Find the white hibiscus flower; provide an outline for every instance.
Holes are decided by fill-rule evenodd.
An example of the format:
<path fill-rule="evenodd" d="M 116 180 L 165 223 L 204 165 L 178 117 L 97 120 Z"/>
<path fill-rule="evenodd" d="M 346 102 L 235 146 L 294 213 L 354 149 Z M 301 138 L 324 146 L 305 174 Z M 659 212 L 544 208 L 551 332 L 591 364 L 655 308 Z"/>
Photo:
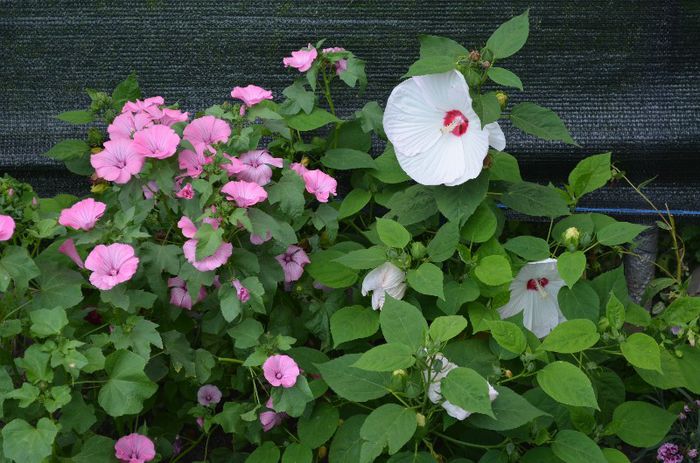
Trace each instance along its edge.
<path fill-rule="evenodd" d="M 372 291 L 372 308 L 375 310 L 380 310 L 384 303 L 386 293 L 396 299 L 402 299 L 406 290 L 405 277 L 405 273 L 390 262 L 386 262 L 368 273 L 363 281 L 361 291 L 362 295 L 365 296 Z"/>
<path fill-rule="evenodd" d="M 392 92 L 388 100 L 383 121 L 385 131 L 395 150 L 398 161 L 405 172 L 418 183 L 426 185 L 458 185 L 479 176 L 490 145 L 499 150 L 505 149 L 505 137 L 499 125 L 495 122 L 482 127 L 480 119 L 473 109 L 468 86 L 462 74 L 456 70 L 440 74 L 413 77 L 399 84 Z"/>
<path fill-rule="evenodd" d="M 498 309 L 502 319 L 509 318 L 523 311 L 523 325 L 540 339 L 545 336 L 560 323 L 566 320 L 559 307 L 558 300 L 558 292 L 565 284 L 557 271 L 557 259 L 550 259 L 529 263 L 522 268 L 510 286 L 510 300 L 506 305 Z"/>

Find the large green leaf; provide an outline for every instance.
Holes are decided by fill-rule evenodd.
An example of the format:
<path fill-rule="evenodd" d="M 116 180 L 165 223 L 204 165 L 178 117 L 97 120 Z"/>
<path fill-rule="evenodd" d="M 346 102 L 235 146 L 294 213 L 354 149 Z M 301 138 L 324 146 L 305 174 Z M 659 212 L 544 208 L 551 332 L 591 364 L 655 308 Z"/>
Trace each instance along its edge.
<path fill-rule="evenodd" d="M 388 453 L 393 454 L 399 451 L 409 440 L 413 435 L 417 427 L 416 411 L 394 404 L 384 404 L 370 413 L 361 427 L 360 435 L 367 442 L 362 445 L 361 461 L 372 461 L 374 458 L 368 458 L 368 454 L 376 457 L 376 448 L 381 451 L 384 447 L 388 447 Z"/>
<path fill-rule="evenodd" d="M 35 294 L 32 302 L 35 309 L 48 308 L 62 308 L 67 309 L 76 306 L 83 298 L 81 287 L 83 279 L 79 273 L 59 267 L 48 265 L 41 268 L 42 273 L 38 280 L 40 291 Z"/>
<path fill-rule="evenodd" d="M 42 463 L 46 458 L 52 454 L 53 448 L 53 444 L 59 429 L 52 421 L 47 418 L 41 418 L 35 427 L 20 418 L 16 418 L 5 425 L 2 430 L 3 446 L 3 452 L 4 456 L 18 463 Z"/>
<path fill-rule="evenodd" d="M 452 70 L 456 68 L 456 58 L 442 55 L 435 56 L 429 56 L 420 59 L 412 64 L 407 72 L 403 77 L 408 77 L 442 73 Z"/>
<path fill-rule="evenodd" d="M 436 317 L 432 322 L 430 326 L 429 333 L 432 340 L 438 342 L 446 342 L 460 334 L 468 325 L 467 319 L 460 315 L 451 315 L 449 316 L 444 316 Z"/>
<path fill-rule="evenodd" d="M 401 343 L 389 343 L 373 347 L 362 354 L 361 356 L 352 366 L 363 370 L 385 372 L 391 372 L 397 370 L 411 367 L 415 362 L 413 355 L 413 349 Z"/>
<path fill-rule="evenodd" d="M 575 319 L 563 322 L 554 328 L 543 341 L 540 348 L 547 351 L 561 353 L 573 353 L 582 351 L 595 345 L 601 337 L 597 331 L 597 327 L 592 321 L 585 319 Z"/>
<path fill-rule="evenodd" d="M 395 221 L 388 219 L 378 218 L 376 222 L 377 224 L 377 232 L 381 241 L 389 247 L 402 248 L 406 246 L 411 239 L 411 235 L 402 225 Z"/>
<path fill-rule="evenodd" d="M 140 356 L 125 350 L 118 350 L 106 357 L 105 370 L 108 376 L 108 380 L 101 388 L 98 395 L 98 404 L 111 416 L 116 417 L 139 413 L 143 407 L 143 401 L 153 395 L 158 387 L 145 374 L 146 361 Z"/>
<path fill-rule="evenodd" d="M 297 431 L 301 442 L 311 448 L 318 448 L 326 442 L 332 437 L 339 425 L 339 412 L 337 408 L 330 404 L 323 402 L 318 402 L 311 413 L 300 418 L 298 422 Z"/>
<path fill-rule="evenodd" d="M 511 120 L 514 125 L 524 132 L 546 140 L 562 141 L 569 144 L 578 146 L 570 134 L 565 125 L 556 113 L 549 109 L 530 102 L 525 102 L 516 105 L 512 108 L 511 115 Z"/>
<path fill-rule="evenodd" d="M 495 418 L 484 415 L 474 415 L 469 419 L 470 424 L 479 428 L 488 429 L 496 431 L 503 431 L 517 428 L 524 425 L 541 416 L 545 416 L 548 414 L 534 406 L 524 398 L 507 387 L 499 386 L 495 387 L 499 394 L 495 401 L 492 404 L 492 408 Z"/>
<path fill-rule="evenodd" d="M 590 156 L 579 162 L 569 175 L 569 184 L 577 198 L 603 187 L 610 180 L 612 175 L 611 166 L 611 152 Z"/>
<path fill-rule="evenodd" d="M 309 131 L 317 129 L 331 123 L 340 122 L 340 119 L 328 112 L 320 108 L 316 108 L 309 114 L 302 112 L 293 116 L 287 117 L 287 124 L 293 129 L 300 131 Z"/>
<path fill-rule="evenodd" d="M 323 250 L 310 255 L 311 263 L 305 267 L 305 271 L 309 273 L 314 279 L 327 286 L 333 288 L 343 288 L 351 286 L 357 280 L 358 276 L 356 271 L 341 264 L 338 259 L 346 255 L 342 251 L 336 250 Z"/>
<path fill-rule="evenodd" d="M 368 337 L 376 333 L 379 327 L 379 316 L 378 312 L 366 307 L 358 306 L 351 306 L 342 308 L 332 314 L 330 321 L 330 328 L 334 343 L 336 347 L 340 344 L 349 341 Z"/>
<path fill-rule="evenodd" d="M 362 439 L 360 431 L 366 418 L 366 415 L 354 415 L 342 423 L 335 435 L 331 443 L 328 458 L 328 463 L 355 463 L 359 462 L 361 457 Z"/>
<path fill-rule="evenodd" d="M 607 225 L 598 231 L 596 235 L 599 242 L 602 244 L 609 246 L 617 245 L 632 242 L 636 236 L 648 228 L 647 226 L 624 222 L 614 222 Z"/>
<path fill-rule="evenodd" d="M 544 392 L 557 402 L 568 405 L 582 407 L 588 407 L 598 409 L 596 398 L 590 381 L 586 374 L 570 363 L 562 361 L 556 361 L 547 365 L 537 373 L 537 381 Z"/>
<path fill-rule="evenodd" d="M 530 216 L 555 218 L 564 215 L 569 215 L 570 212 L 566 201 L 555 188 L 528 182 L 512 183 L 502 197 L 503 204 L 516 211 Z"/>
<path fill-rule="evenodd" d="M 4 254 L 0 259 L 0 291 L 5 291 L 9 284 L 9 279 L 13 280 L 16 288 L 20 291 L 24 291 L 28 286 L 30 280 L 40 275 L 39 267 L 37 267 L 26 249 L 18 246 L 10 246 L 5 249 Z"/>
<path fill-rule="evenodd" d="M 488 189 L 489 179 L 489 172 L 484 170 L 476 179 L 470 180 L 458 186 L 438 186 L 430 189 L 440 212 L 450 221 L 455 222 L 461 225 L 474 213 L 485 197 Z"/>
<path fill-rule="evenodd" d="M 418 308 L 406 302 L 397 300 L 387 295 L 385 301 L 384 305 L 380 313 L 380 322 L 382 333 L 387 342 L 394 343 L 400 343 L 412 348 L 414 352 L 422 345 L 428 328 L 427 322 Z"/>
<path fill-rule="evenodd" d="M 454 253 L 460 238 L 459 228 L 455 222 L 446 222 L 437 232 L 426 248 L 431 261 L 434 262 L 442 262 L 450 258 Z"/>
<path fill-rule="evenodd" d="M 321 159 L 321 163 L 327 167 L 339 170 L 350 170 L 366 168 L 368 169 L 372 169 L 376 168 L 375 162 L 369 154 L 365 152 L 353 149 L 341 148 L 327 150 L 325 155 Z"/>
<path fill-rule="evenodd" d="M 493 66 L 488 69 L 488 77 L 494 82 L 504 86 L 513 87 L 518 89 L 522 91 L 523 89 L 522 81 L 520 79 L 516 74 L 509 70 L 501 67 Z"/>
<path fill-rule="evenodd" d="M 529 261 L 537 261 L 546 259 L 550 255 L 549 250 L 549 244 L 544 239 L 531 236 L 518 236 L 508 240 L 503 246 L 507 250 Z"/>
<path fill-rule="evenodd" d="M 438 267 L 433 264 L 427 262 L 422 264 L 416 269 L 412 269 L 407 272 L 407 278 L 409 286 L 421 294 L 436 296 L 444 301 L 443 279 L 444 275 L 443 272 Z"/>
<path fill-rule="evenodd" d="M 455 41 L 446 37 L 430 35 L 419 35 L 420 47 L 420 58 L 426 58 L 432 56 L 448 56 L 454 58 L 468 55 L 469 51 L 461 45 Z"/>
<path fill-rule="evenodd" d="M 441 390 L 443 397 L 451 403 L 463 409 L 473 413 L 481 413 L 489 416 L 495 418 L 492 408 L 487 381 L 475 371 L 469 368 L 459 367 L 449 372 L 447 376 L 441 381 Z"/>
<path fill-rule="evenodd" d="M 60 142 L 53 146 L 50 150 L 45 153 L 45 156 L 62 161 L 66 161 L 76 159 L 89 154 L 90 150 L 90 146 L 84 140 L 67 139 Z"/>
<path fill-rule="evenodd" d="M 359 359 L 360 354 L 347 354 L 325 363 L 316 365 L 320 372 L 322 377 L 332 390 L 341 397 L 354 402 L 364 402 L 379 398 L 389 393 L 389 385 L 391 381 L 391 373 L 375 372 L 362 370 L 351 366 Z"/>
<path fill-rule="evenodd" d="M 305 203 L 304 192 L 304 182 L 300 176 L 295 172 L 290 170 L 285 170 L 282 176 L 278 182 L 268 187 L 269 199 L 270 204 L 279 204 L 281 211 L 293 218 L 300 216 L 303 211 Z"/>
<path fill-rule="evenodd" d="M 586 268 L 586 257 L 582 250 L 573 252 L 565 251 L 559 257 L 557 261 L 557 268 L 558 272 L 569 288 L 572 288 L 574 285 L 581 277 Z"/>
<path fill-rule="evenodd" d="M 555 455 L 566 463 L 607 463 L 607 460 L 596 443 L 583 433 L 577 431 L 565 429 L 558 432 L 552 445 L 552 450 Z"/>
<path fill-rule="evenodd" d="M 506 257 L 499 255 L 489 255 L 480 260 L 474 272 L 479 280 L 489 286 L 499 286 L 510 282 L 513 278 L 510 263 Z"/>
<path fill-rule="evenodd" d="M 661 372 L 661 351 L 658 343 L 650 336 L 643 333 L 632 333 L 624 342 L 620 344 L 620 348 L 624 356 L 630 364 L 636 367 L 649 370 L 655 370 Z"/>
<path fill-rule="evenodd" d="M 487 41 L 486 46 L 494 55 L 498 59 L 509 57 L 519 51 L 523 46 L 527 40 L 529 33 L 529 9 L 522 14 L 514 17 L 504 23 L 498 27 Z"/>
<path fill-rule="evenodd" d="M 661 442 L 677 419 L 676 415 L 649 403 L 638 401 L 629 401 L 618 406 L 614 411 L 611 426 L 615 433 L 626 443 L 633 446 L 644 448 L 654 446 Z"/>
<path fill-rule="evenodd" d="M 488 321 L 487 323 L 494 339 L 501 347 L 515 354 L 521 354 L 527 346 L 527 340 L 522 330 L 514 323 L 506 321 L 495 320 L 493 321 Z"/>

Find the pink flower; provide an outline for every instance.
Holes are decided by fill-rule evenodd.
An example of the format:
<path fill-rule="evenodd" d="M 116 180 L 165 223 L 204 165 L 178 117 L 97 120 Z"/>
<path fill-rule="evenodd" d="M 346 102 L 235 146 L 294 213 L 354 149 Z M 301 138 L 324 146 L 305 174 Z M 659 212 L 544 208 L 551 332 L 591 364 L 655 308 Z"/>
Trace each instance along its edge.
<path fill-rule="evenodd" d="M 178 221 L 177 225 L 180 229 L 183 235 L 188 238 L 194 238 L 197 231 L 196 227 L 192 220 L 185 216 L 184 216 Z"/>
<path fill-rule="evenodd" d="M 10 239 L 14 233 L 16 225 L 14 220 L 11 216 L 7 215 L 0 215 L 0 241 L 6 241 Z"/>
<path fill-rule="evenodd" d="M 275 257 L 282 267 L 284 272 L 285 282 L 289 283 L 300 279 L 303 273 L 303 268 L 305 265 L 310 263 L 310 261 L 303 249 L 295 245 L 290 245 L 286 251 L 286 252 Z"/>
<path fill-rule="evenodd" d="M 250 298 L 250 294 L 247 288 L 242 285 L 238 279 L 232 280 L 232 284 L 236 290 L 237 297 L 241 302 L 246 303 Z"/>
<path fill-rule="evenodd" d="M 177 192 L 175 196 L 182 199 L 186 199 L 188 200 L 193 198 L 195 194 L 191 184 L 188 183 L 182 188 Z"/>
<path fill-rule="evenodd" d="M 221 400 L 222 394 L 219 388 L 214 385 L 208 384 L 201 387 L 198 391 L 197 395 L 199 404 L 205 406 L 214 405 L 218 404 Z"/>
<path fill-rule="evenodd" d="M 144 196 L 145 199 L 152 199 L 154 196 L 159 190 L 159 188 L 156 182 L 151 180 L 146 184 L 142 186 L 142 189 Z"/>
<path fill-rule="evenodd" d="M 134 102 L 129 101 L 125 103 L 122 109 L 122 113 L 129 112 L 133 112 L 138 113 L 164 104 L 164 98 L 160 96 L 156 96 L 154 97 L 150 97 L 143 100 L 137 100 Z"/>
<path fill-rule="evenodd" d="M 133 141 L 126 139 L 119 139 L 105 142 L 103 151 L 91 156 L 90 160 L 91 164 L 95 169 L 98 176 L 108 181 L 113 181 L 118 184 L 124 184 L 128 182 L 132 176 L 137 174 L 141 171 L 145 160 L 143 156 L 136 151 Z"/>
<path fill-rule="evenodd" d="M 135 433 L 119 438 L 115 445 L 115 455 L 117 459 L 124 463 L 144 463 L 153 460 L 156 455 L 155 448 L 153 443 L 148 437 Z"/>
<path fill-rule="evenodd" d="M 260 186 L 256 183 L 244 181 L 230 181 L 221 188 L 221 192 L 226 195 L 228 200 L 236 201 L 237 207 L 246 208 L 263 201 L 268 197 L 267 192 Z"/>
<path fill-rule="evenodd" d="M 269 431 L 283 422 L 284 418 L 288 416 L 286 413 L 278 413 L 273 410 L 273 405 L 272 398 L 269 398 L 265 406 L 270 410 L 262 412 L 259 416 L 259 420 L 265 433 Z"/>
<path fill-rule="evenodd" d="M 225 264 L 231 255 L 233 247 L 230 243 L 223 242 L 216 251 L 212 255 L 199 260 L 196 259 L 196 255 L 197 239 L 190 239 L 183 244 L 183 252 L 186 260 L 198 270 L 204 272 L 213 270 Z"/>
<path fill-rule="evenodd" d="M 204 421 L 203 417 L 197 417 L 196 420 L 197 425 L 201 428 L 205 427 L 204 426 Z"/>
<path fill-rule="evenodd" d="M 238 174 L 242 172 L 248 168 L 248 166 L 242 162 L 239 158 L 223 153 L 223 156 L 228 162 L 221 163 L 220 166 L 230 176 Z"/>
<path fill-rule="evenodd" d="M 78 253 L 74 241 L 71 239 L 67 239 L 58 249 L 59 252 L 65 255 L 71 259 L 79 268 L 83 269 L 85 268 L 82 259 Z"/>
<path fill-rule="evenodd" d="M 271 385 L 275 387 L 281 386 L 285 388 L 293 387 L 296 384 L 297 378 L 300 374 L 300 370 L 296 362 L 290 357 L 286 355 L 272 355 L 264 362 L 263 367 L 264 376 Z"/>
<path fill-rule="evenodd" d="M 319 202 L 328 202 L 329 195 L 336 195 L 337 182 L 334 178 L 317 169 L 313 170 L 307 170 L 302 176 L 306 186 L 306 191 L 314 195 Z"/>
<path fill-rule="evenodd" d="M 153 125 L 151 117 L 145 113 L 132 114 L 131 111 L 118 115 L 108 127 L 107 130 L 111 140 L 123 139 L 131 139 L 134 133 L 142 130 Z"/>
<path fill-rule="evenodd" d="M 178 277 L 173 277 L 168 279 L 168 287 L 171 288 L 170 297 L 170 303 L 175 306 L 188 310 L 191 310 L 193 305 L 192 299 L 188 291 L 187 286 L 185 281 Z M 196 302 L 199 302 L 206 298 L 206 291 L 204 287 L 200 287 L 198 297 Z"/>
<path fill-rule="evenodd" d="M 291 57 L 286 57 L 282 60 L 285 67 L 292 67 L 302 72 L 309 70 L 318 54 L 317 50 L 309 43 L 307 47 L 291 53 Z"/>
<path fill-rule="evenodd" d="M 174 109 L 165 108 L 161 110 L 160 116 L 155 119 L 155 121 L 162 125 L 171 126 L 177 123 L 186 121 L 188 118 L 188 113 L 184 112 Z"/>
<path fill-rule="evenodd" d="M 244 102 L 240 109 L 240 116 L 244 115 L 246 107 L 252 106 L 264 100 L 272 99 L 272 92 L 270 91 L 254 85 L 249 85 L 245 87 L 235 87 L 231 93 L 232 98 L 238 99 Z"/>
<path fill-rule="evenodd" d="M 58 222 L 62 225 L 77 230 L 82 230 L 86 231 L 91 230 L 104 213 L 106 209 L 106 204 L 95 200 L 91 198 L 87 198 L 74 204 L 74 205 L 61 211 Z"/>
<path fill-rule="evenodd" d="M 240 155 L 239 160 L 242 165 L 237 174 L 238 179 L 256 183 L 261 186 L 263 186 L 270 182 L 272 175 L 272 170 L 270 166 L 281 168 L 283 167 L 283 159 L 273 157 L 265 150 L 250 151 Z"/>
<path fill-rule="evenodd" d="M 292 163 L 290 166 L 291 169 L 296 172 L 299 176 L 303 177 L 303 176 L 308 170 L 303 164 L 299 163 Z"/>
<path fill-rule="evenodd" d="M 271 233 L 268 229 L 264 237 L 260 235 L 251 234 L 250 237 L 250 242 L 254 245 L 260 245 L 270 240 L 271 238 Z"/>
<path fill-rule="evenodd" d="M 171 127 L 163 125 L 156 125 L 135 133 L 134 138 L 134 147 L 137 152 L 144 156 L 159 159 L 164 159 L 170 157 L 175 153 L 180 142 L 180 138 Z"/>
<path fill-rule="evenodd" d="M 178 154 L 178 162 L 180 169 L 186 170 L 187 175 L 193 177 L 199 177 L 203 171 L 203 166 L 211 163 L 214 159 L 206 157 L 203 153 L 184 150 Z"/>
<path fill-rule="evenodd" d="M 334 66 L 336 70 L 336 74 L 339 75 L 347 69 L 347 65 L 348 63 L 347 59 L 342 59 L 335 61 Z M 329 47 L 331 48 L 326 48 L 321 51 L 325 54 L 332 53 L 337 53 L 347 51 L 341 47 Z"/>
<path fill-rule="evenodd" d="M 93 272 L 89 278 L 90 282 L 96 287 L 102 290 L 108 290 L 121 283 L 130 280 L 136 272 L 138 266 L 139 260 L 135 255 L 133 247 L 127 244 L 116 243 L 109 245 L 98 245 L 89 254 L 85 262 L 85 268 Z"/>
<path fill-rule="evenodd" d="M 204 116 L 199 118 L 195 119 L 186 126 L 183 133 L 183 138 L 191 143 L 198 152 L 208 151 L 212 153 L 217 152 L 213 145 L 219 143 L 225 143 L 229 138 L 231 134 L 231 128 L 227 122 L 212 116 Z"/>

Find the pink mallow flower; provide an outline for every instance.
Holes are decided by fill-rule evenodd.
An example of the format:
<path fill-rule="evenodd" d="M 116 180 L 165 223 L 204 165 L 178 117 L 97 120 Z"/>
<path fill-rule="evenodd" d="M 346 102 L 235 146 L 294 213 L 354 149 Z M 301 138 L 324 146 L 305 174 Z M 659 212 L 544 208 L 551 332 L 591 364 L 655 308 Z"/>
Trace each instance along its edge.
<path fill-rule="evenodd" d="M 236 293 L 237 297 L 241 302 L 246 303 L 250 298 L 250 294 L 247 288 L 237 279 L 233 279 L 231 283 L 234 288 L 236 289 Z"/>
<path fill-rule="evenodd" d="M 339 75 L 347 69 L 347 65 L 348 63 L 347 59 L 342 59 L 335 61 L 334 66 L 336 70 L 336 74 Z M 326 48 L 321 51 L 325 54 L 343 52 L 347 51 L 341 47 L 329 47 L 331 48 Z"/>
<path fill-rule="evenodd" d="M 145 159 L 143 155 L 139 154 L 134 147 L 134 142 L 128 139 L 119 139 L 105 142 L 103 151 L 91 156 L 90 160 L 91 164 L 95 169 L 98 176 L 108 181 L 112 181 L 118 184 L 125 184 L 135 175 L 139 173 L 143 167 Z"/>
<path fill-rule="evenodd" d="M 122 109 L 122 113 L 128 112 L 132 112 L 137 113 L 145 111 L 164 104 L 164 98 L 161 96 L 157 96 L 153 97 L 150 97 L 143 100 L 129 101 L 125 103 Z"/>
<path fill-rule="evenodd" d="M 328 202 L 329 195 L 336 196 L 337 181 L 334 178 L 318 169 L 313 170 L 307 170 L 302 176 L 306 187 L 306 191 L 314 195 L 319 202 Z"/>
<path fill-rule="evenodd" d="M 299 176 L 303 177 L 303 176 L 308 170 L 303 164 L 299 163 L 293 163 L 290 165 L 290 169 L 297 173 Z"/>
<path fill-rule="evenodd" d="M 152 118 L 147 113 L 141 113 L 133 114 L 130 112 L 119 114 L 108 127 L 107 130 L 111 140 L 124 139 L 131 139 L 135 133 L 149 127 L 153 124 Z"/>
<path fill-rule="evenodd" d="M 281 168 L 283 167 L 283 159 L 271 156 L 266 150 L 255 150 L 244 153 L 239 156 L 240 165 L 236 173 L 237 179 L 256 183 L 262 187 L 271 181 L 272 175 L 272 170 L 270 166 Z"/>
<path fill-rule="evenodd" d="M 200 260 L 196 260 L 196 254 L 197 240 L 193 238 L 197 234 L 197 229 L 194 223 L 187 217 L 183 216 L 177 224 L 186 238 L 191 238 L 184 243 L 183 248 L 183 252 L 186 259 L 191 264 L 197 269 L 202 272 L 214 270 L 227 262 L 228 258 L 232 255 L 233 246 L 229 243 L 223 242 L 213 254 Z M 204 219 L 205 222 L 210 223 L 215 229 L 220 225 L 216 219 Z"/>
<path fill-rule="evenodd" d="M 148 437 L 135 433 L 122 437 L 115 443 L 115 455 L 118 460 L 123 463 L 144 463 L 153 460 L 156 455 L 155 448 L 153 443 Z"/>
<path fill-rule="evenodd" d="M 13 235 L 15 230 L 16 225 L 14 220 L 11 216 L 7 215 L 0 214 L 0 241 L 6 241 L 10 239 Z"/>
<path fill-rule="evenodd" d="M 299 280 L 303 273 L 303 267 L 311 262 L 302 248 L 295 245 L 290 245 L 284 253 L 275 257 L 276 259 L 282 267 L 284 272 L 284 280 L 288 283 Z"/>
<path fill-rule="evenodd" d="M 175 153 L 180 142 L 180 138 L 173 129 L 165 125 L 156 125 L 140 131 L 134 134 L 134 149 L 143 156 L 159 159 L 164 159 L 170 157 Z"/>
<path fill-rule="evenodd" d="M 220 402 L 222 397 L 222 393 L 218 387 L 214 385 L 208 384 L 199 388 L 197 395 L 198 401 L 200 405 L 206 406 L 215 405 Z"/>
<path fill-rule="evenodd" d="M 155 118 L 154 121 L 162 125 L 165 125 L 171 128 L 174 124 L 186 121 L 188 118 L 188 113 L 173 109 L 165 108 L 160 111 L 159 117 Z"/>
<path fill-rule="evenodd" d="M 186 199 L 188 200 L 193 198 L 195 194 L 191 184 L 188 183 L 175 194 L 175 196 L 182 199 Z"/>
<path fill-rule="evenodd" d="M 268 196 L 266 191 L 259 185 L 257 183 L 244 181 L 230 181 L 221 188 L 221 193 L 225 194 L 228 200 L 235 201 L 238 207 L 247 208 L 260 202 L 266 200 Z"/>
<path fill-rule="evenodd" d="M 102 290 L 109 290 L 121 283 L 130 280 L 136 272 L 140 260 L 135 255 L 134 248 L 127 244 L 116 243 L 109 245 L 98 245 L 89 254 L 85 262 L 85 268 L 93 272 L 89 278 L 90 282 L 96 287 Z"/>
<path fill-rule="evenodd" d="M 245 114 L 245 109 L 258 103 L 264 100 L 272 100 L 272 92 L 255 85 L 249 85 L 245 87 L 236 86 L 231 93 L 232 98 L 241 100 L 244 104 L 240 107 L 240 114 L 241 116 Z"/>
<path fill-rule="evenodd" d="M 263 428 L 263 432 L 267 432 L 275 427 L 281 424 L 288 415 L 285 413 L 278 413 L 273 410 L 273 405 L 272 398 L 269 398 L 265 406 L 269 409 L 259 414 L 259 420 Z"/>
<path fill-rule="evenodd" d="M 194 152 L 190 150 L 183 150 L 178 155 L 178 162 L 180 169 L 185 170 L 188 176 L 195 178 L 200 176 L 203 171 L 204 165 L 209 164 L 214 160 L 210 157 L 206 157 L 202 152 Z"/>
<path fill-rule="evenodd" d="M 309 43 L 307 47 L 291 53 L 291 57 L 286 57 L 282 60 L 285 67 L 292 67 L 297 69 L 298 71 L 303 72 L 309 70 L 318 55 L 317 50 Z"/>
<path fill-rule="evenodd" d="M 213 153 L 217 152 L 213 145 L 219 143 L 225 143 L 229 138 L 231 134 L 231 128 L 227 122 L 212 116 L 204 116 L 199 118 L 195 119 L 186 126 L 183 132 L 183 138 L 191 143 L 198 152 L 202 153 L 206 151 Z"/>
<path fill-rule="evenodd" d="M 170 293 L 170 303 L 175 306 L 188 310 L 192 310 L 193 303 L 192 299 L 188 291 L 187 286 L 185 281 L 178 277 L 173 277 L 168 279 L 168 287 L 171 288 Z M 206 291 L 204 287 L 200 287 L 197 300 L 195 303 L 203 300 L 206 296 Z"/>
<path fill-rule="evenodd" d="M 286 355 L 274 355 L 269 357 L 264 363 L 262 367 L 265 378 L 272 386 L 276 387 L 281 386 L 285 388 L 292 388 L 296 383 L 297 379 L 300 374 L 300 370 L 296 362 L 290 357 Z"/>
<path fill-rule="evenodd" d="M 68 239 L 58 248 L 58 252 L 65 255 L 71 259 L 79 268 L 84 269 L 85 267 L 82 259 L 78 253 L 77 249 L 73 240 L 72 239 Z"/>
<path fill-rule="evenodd" d="M 142 189 L 144 196 L 145 199 L 152 199 L 159 190 L 158 183 L 152 180 L 148 182 L 144 185 L 142 185 Z"/>
<path fill-rule="evenodd" d="M 77 230 L 82 230 L 87 231 L 92 229 L 105 212 L 106 208 L 106 204 L 95 200 L 92 198 L 87 198 L 76 203 L 72 206 L 61 211 L 58 222 L 62 225 Z"/>

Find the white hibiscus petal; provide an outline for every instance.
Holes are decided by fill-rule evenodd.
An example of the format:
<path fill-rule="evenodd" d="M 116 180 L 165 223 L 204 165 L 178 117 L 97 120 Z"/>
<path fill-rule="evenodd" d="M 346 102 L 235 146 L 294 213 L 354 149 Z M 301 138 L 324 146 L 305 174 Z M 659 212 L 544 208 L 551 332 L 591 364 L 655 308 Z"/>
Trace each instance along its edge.
<path fill-rule="evenodd" d="M 506 319 L 516 315 L 524 310 L 527 302 L 526 293 L 527 290 L 518 289 L 516 292 L 511 287 L 511 297 L 508 303 L 498 309 L 499 314 L 502 319 Z"/>
<path fill-rule="evenodd" d="M 464 111 L 467 108 L 471 108 L 471 99 L 469 95 L 469 88 L 464 77 L 460 72 L 455 70 L 444 73 L 415 77 L 415 81 L 418 87 L 425 93 L 426 97 L 430 100 L 431 106 L 443 113 L 456 109 Z"/>
<path fill-rule="evenodd" d="M 496 121 L 492 123 L 488 124 L 483 128 L 488 134 L 488 141 L 489 145 L 499 151 L 503 151 L 506 146 L 506 141 L 504 133 L 500 126 Z"/>
<path fill-rule="evenodd" d="M 466 134 L 460 137 L 465 168 L 462 175 L 451 181 L 444 184 L 451 186 L 459 185 L 469 180 L 476 178 L 480 174 L 483 169 L 483 161 L 488 152 L 488 133 L 482 130 L 478 130 L 474 129 L 470 126 Z"/>
<path fill-rule="evenodd" d="M 531 326 L 527 327 L 539 338 L 546 336 L 553 328 L 557 326 L 559 322 L 560 312 L 557 301 L 550 296 L 542 298 L 537 291 L 532 291 L 536 296 L 536 301 L 530 311 L 532 315 L 531 317 Z"/>
<path fill-rule="evenodd" d="M 396 157 L 403 170 L 418 183 L 425 185 L 435 185 L 446 184 L 453 181 L 464 173 L 465 167 L 465 159 L 461 146 L 460 138 L 448 133 L 441 137 L 437 143 L 424 152 L 412 157 L 408 157 L 396 149 Z"/>

